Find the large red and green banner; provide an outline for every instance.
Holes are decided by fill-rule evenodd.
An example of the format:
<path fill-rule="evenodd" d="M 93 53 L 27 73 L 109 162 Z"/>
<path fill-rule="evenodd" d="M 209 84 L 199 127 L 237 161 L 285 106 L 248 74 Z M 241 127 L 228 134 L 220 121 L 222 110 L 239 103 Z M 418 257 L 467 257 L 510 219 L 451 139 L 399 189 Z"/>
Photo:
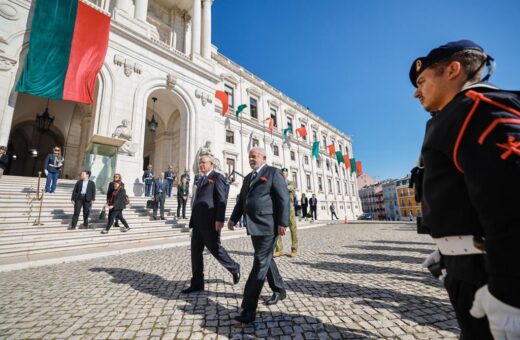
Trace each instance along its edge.
<path fill-rule="evenodd" d="M 92 104 L 96 78 L 103 64 L 107 52 L 110 27 L 110 17 L 101 12 L 78 0 L 38 0 L 34 11 L 29 42 L 29 49 L 22 73 L 17 85 L 16 91 L 41 97 L 62 100 Z"/>

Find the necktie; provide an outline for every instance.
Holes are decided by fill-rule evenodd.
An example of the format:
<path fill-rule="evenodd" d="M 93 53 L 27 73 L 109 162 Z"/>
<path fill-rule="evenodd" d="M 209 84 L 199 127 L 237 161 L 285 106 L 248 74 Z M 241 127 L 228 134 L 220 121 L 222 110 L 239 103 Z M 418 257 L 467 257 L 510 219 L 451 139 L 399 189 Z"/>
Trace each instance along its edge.
<path fill-rule="evenodd" d="M 254 171 L 251 177 L 250 185 L 250 187 L 256 177 L 257 176 L 257 172 L 255 171 Z"/>

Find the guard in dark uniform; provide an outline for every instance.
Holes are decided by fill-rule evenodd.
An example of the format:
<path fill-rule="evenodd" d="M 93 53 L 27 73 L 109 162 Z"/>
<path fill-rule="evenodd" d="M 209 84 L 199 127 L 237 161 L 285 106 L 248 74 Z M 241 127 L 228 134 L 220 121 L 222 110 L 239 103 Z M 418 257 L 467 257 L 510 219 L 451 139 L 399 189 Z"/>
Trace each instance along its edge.
<path fill-rule="evenodd" d="M 153 165 L 149 164 L 142 177 L 142 179 L 145 185 L 145 197 L 150 197 L 152 192 L 152 187 L 154 180 L 154 174 L 152 170 L 152 166 Z"/>
<path fill-rule="evenodd" d="M 163 173 L 165 173 L 165 177 L 167 181 L 167 184 L 166 193 L 168 197 L 171 197 L 172 187 L 173 189 L 173 184 L 175 179 L 175 175 L 173 171 L 172 165 L 171 164 L 168 166 L 168 170 Z"/>
<path fill-rule="evenodd" d="M 422 181 L 422 225 L 429 230 L 438 248 L 424 263 L 429 265 L 440 260 L 444 265 L 447 274 L 444 282 L 461 328 L 461 339 L 491 339 L 493 335 L 497 339 L 506 339 L 520 338 L 520 215 L 518 211 L 520 204 L 520 93 L 504 91 L 486 82 L 492 71 L 492 58 L 486 55 L 481 47 L 467 39 L 449 43 L 434 49 L 425 57 L 417 58 L 412 64 L 409 75 L 412 83 L 417 89 L 414 95 L 433 117 L 428 121 L 421 153 L 424 170 Z M 489 74 L 480 81 L 485 67 Z"/>

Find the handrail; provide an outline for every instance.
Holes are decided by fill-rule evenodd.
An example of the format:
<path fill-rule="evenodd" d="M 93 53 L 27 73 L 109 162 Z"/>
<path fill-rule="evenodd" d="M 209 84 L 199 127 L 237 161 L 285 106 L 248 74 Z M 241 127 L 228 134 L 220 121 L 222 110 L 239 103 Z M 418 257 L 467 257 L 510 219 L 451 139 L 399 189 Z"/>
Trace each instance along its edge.
<path fill-rule="evenodd" d="M 40 187 L 41 176 L 42 172 L 40 171 L 38 171 L 38 179 L 37 188 L 36 199 L 41 202 L 40 203 L 39 212 L 38 217 L 33 224 L 33 226 L 39 226 L 44 224 L 42 223 L 41 222 L 41 215 L 42 207 L 44 196 L 44 191 L 41 190 Z"/>

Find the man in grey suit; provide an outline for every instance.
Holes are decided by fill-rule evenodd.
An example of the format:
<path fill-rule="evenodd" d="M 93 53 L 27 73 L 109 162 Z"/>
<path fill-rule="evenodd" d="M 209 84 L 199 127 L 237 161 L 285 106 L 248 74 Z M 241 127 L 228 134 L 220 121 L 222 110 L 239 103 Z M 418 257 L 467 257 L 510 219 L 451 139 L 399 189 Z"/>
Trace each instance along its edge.
<path fill-rule="evenodd" d="M 249 153 L 249 162 L 253 171 L 245 177 L 240 193 L 240 197 L 235 206 L 231 217 L 228 223 L 228 228 L 232 230 L 242 216 L 247 232 L 251 236 L 254 249 L 254 258 L 253 267 L 246 283 L 242 304 L 243 312 L 234 319 L 244 324 L 252 323 L 255 319 L 258 302 L 266 276 L 270 287 L 273 291 L 273 296 L 264 303 L 269 305 L 274 304 L 286 297 L 286 292 L 282 278 L 274 261 L 273 254 L 277 236 L 284 235 L 289 222 L 289 194 L 287 185 L 279 169 L 266 165 L 266 154 L 264 150 L 256 147 L 251 149 Z"/>

